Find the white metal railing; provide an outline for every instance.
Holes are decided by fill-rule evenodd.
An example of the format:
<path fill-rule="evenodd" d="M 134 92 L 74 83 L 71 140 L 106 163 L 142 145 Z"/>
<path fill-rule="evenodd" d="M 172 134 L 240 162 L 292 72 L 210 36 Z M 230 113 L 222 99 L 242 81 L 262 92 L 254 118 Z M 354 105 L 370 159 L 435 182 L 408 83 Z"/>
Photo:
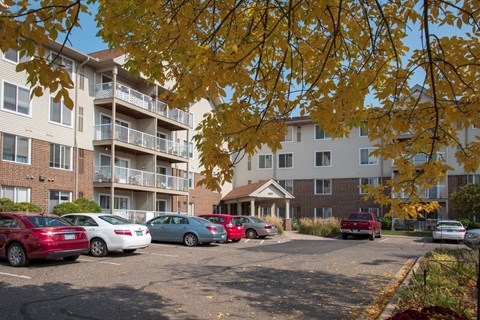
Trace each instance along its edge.
<path fill-rule="evenodd" d="M 189 146 L 184 143 L 178 143 L 171 140 L 156 137 L 152 135 L 143 132 L 119 125 L 115 125 L 115 130 L 113 136 L 112 133 L 111 124 L 104 124 L 100 125 L 94 125 L 94 140 L 109 140 L 113 138 L 116 140 L 128 143 L 134 145 L 150 149 L 156 149 L 157 151 L 186 158 L 189 158 Z"/>
<path fill-rule="evenodd" d="M 118 209 L 114 209 L 112 214 L 118 215 L 126 219 L 136 223 L 144 224 L 149 220 L 160 215 L 169 214 L 182 214 L 184 215 L 188 213 L 184 212 L 166 212 L 154 211 L 132 210 Z M 103 210 L 104 213 L 110 213 L 110 210 Z"/>
<path fill-rule="evenodd" d="M 126 86 L 121 84 L 116 84 L 115 97 L 119 99 L 149 111 L 154 112 L 165 117 L 189 126 L 191 129 L 193 126 L 193 119 L 190 113 L 174 108 L 169 108 L 165 102 L 158 100 Z M 97 84 L 94 87 L 95 99 L 113 98 L 113 82 Z"/>
<path fill-rule="evenodd" d="M 403 219 L 393 218 L 392 221 L 392 229 L 397 230 L 422 230 L 426 231 L 426 230 L 430 231 L 433 230 L 438 220 L 439 219 Z"/>
<path fill-rule="evenodd" d="M 154 187 L 166 190 L 183 191 L 188 191 L 188 179 L 168 175 L 158 174 L 151 172 L 115 166 L 114 169 L 113 181 L 112 178 L 110 166 L 94 166 L 94 173 L 93 182 L 113 182 L 132 185 L 137 185 L 149 187 Z"/>
<path fill-rule="evenodd" d="M 447 198 L 446 190 L 446 186 L 442 185 L 443 186 L 438 186 L 426 189 L 422 191 L 419 191 L 418 196 L 419 197 L 425 199 L 443 199 Z M 403 199 L 408 197 L 408 195 L 404 192 L 400 192 L 396 193 L 392 193 L 392 198 L 399 198 Z"/>

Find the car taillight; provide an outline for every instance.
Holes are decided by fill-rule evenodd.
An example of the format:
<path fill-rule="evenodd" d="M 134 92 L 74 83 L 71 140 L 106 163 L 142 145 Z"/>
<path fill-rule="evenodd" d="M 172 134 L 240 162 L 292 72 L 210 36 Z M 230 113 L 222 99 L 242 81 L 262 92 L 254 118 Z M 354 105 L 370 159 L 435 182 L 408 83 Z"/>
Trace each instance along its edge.
<path fill-rule="evenodd" d="M 41 239 L 45 239 L 52 238 L 53 234 L 52 232 L 40 231 L 36 230 L 32 230 L 32 235 L 36 238 Z"/>
<path fill-rule="evenodd" d="M 272 226 L 271 225 L 267 225 L 263 227 L 266 229 L 272 229 Z"/>
<path fill-rule="evenodd" d="M 118 235 L 121 235 L 132 236 L 132 234 L 130 230 L 114 230 L 114 233 Z"/>
<path fill-rule="evenodd" d="M 146 234 L 149 234 L 150 233 L 148 227 L 146 230 Z"/>
<path fill-rule="evenodd" d="M 466 229 L 460 229 L 459 232 L 466 232 Z"/>
<path fill-rule="evenodd" d="M 217 231 L 217 228 L 213 226 L 207 226 L 206 228 L 211 231 Z"/>

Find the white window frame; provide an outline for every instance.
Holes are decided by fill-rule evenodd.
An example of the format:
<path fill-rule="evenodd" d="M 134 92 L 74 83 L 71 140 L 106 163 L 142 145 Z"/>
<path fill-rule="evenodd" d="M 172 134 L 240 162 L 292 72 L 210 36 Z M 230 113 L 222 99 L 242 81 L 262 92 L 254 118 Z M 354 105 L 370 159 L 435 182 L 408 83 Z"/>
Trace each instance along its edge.
<path fill-rule="evenodd" d="M 377 149 L 378 148 L 372 147 L 369 147 L 365 148 L 360 148 L 359 151 L 359 163 L 361 166 L 365 166 L 378 165 L 379 163 L 378 157 L 370 155 L 371 152 Z M 362 152 L 363 150 L 367 150 L 368 154 L 368 162 L 366 163 L 362 163 Z M 374 158 L 375 162 L 371 162 Z"/>
<path fill-rule="evenodd" d="M 126 199 L 127 207 L 128 208 L 115 208 L 112 210 L 129 210 L 131 201 L 130 202 L 130 197 L 121 195 L 114 195 L 114 207 L 116 203 L 115 200 Z M 104 197 L 107 199 L 106 202 L 108 205 L 110 207 L 110 194 L 100 193 L 99 192 L 98 199 L 98 204 L 101 205 L 101 198 Z M 109 211 L 112 209 L 111 208 L 105 208 L 101 207 L 103 211 Z"/>
<path fill-rule="evenodd" d="M 314 194 L 317 195 L 331 195 L 333 192 L 332 181 L 331 177 L 330 179 L 314 179 Z M 324 192 L 320 193 L 317 189 L 317 181 L 322 181 L 322 188 Z M 329 181 L 330 183 L 329 192 L 325 192 L 325 181 Z"/>
<path fill-rule="evenodd" d="M 51 143 L 50 144 L 50 162 L 49 164 L 50 168 L 57 169 L 61 169 L 65 170 L 70 171 L 72 170 L 73 148 L 69 146 L 59 144 Z M 51 163 L 52 155 L 52 148 L 53 146 L 54 150 L 57 145 L 59 148 L 59 166 L 52 166 L 52 161 Z"/>
<path fill-rule="evenodd" d="M 72 81 L 74 81 L 75 80 L 73 75 L 75 67 L 74 62 L 74 61 L 61 55 L 54 51 L 52 51 L 51 50 L 49 59 L 53 62 L 53 59 L 56 57 L 54 64 L 58 67 L 64 68 L 68 73 L 69 74 Z M 71 70 L 70 68 L 66 68 L 66 64 L 65 63 L 67 60 L 71 66 Z"/>
<path fill-rule="evenodd" d="M 272 169 L 273 167 L 273 154 L 269 153 L 271 154 L 259 154 L 258 157 L 257 169 L 259 170 L 263 170 Z M 263 161 L 263 162 L 265 166 L 263 167 L 261 167 L 261 162 L 262 162 L 261 158 L 265 159 Z M 267 166 L 267 161 L 269 157 L 270 162 L 270 166 Z"/>
<path fill-rule="evenodd" d="M 280 179 L 282 180 L 277 180 L 277 183 L 288 192 L 291 194 L 293 194 L 293 180 L 291 179 Z"/>
<path fill-rule="evenodd" d="M 374 214 L 376 218 L 380 217 L 380 208 L 359 208 L 359 212 L 369 212 Z"/>
<path fill-rule="evenodd" d="M 193 172 L 188 172 L 188 185 L 190 189 L 194 189 L 195 187 L 195 173 Z"/>
<path fill-rule="evenodd" d="M 330 134 L 325 133 L 325 131 L 322 127 L 321 131 L 320 128 L 318 124 L 315 124 L 314 129 L 314 140 L 332 140 L 332 135 Z M 323 132 L 323 137 L 320 137 L 318 136 L 320 132 Z"/>
<path fill-rule="evenodd" d="M 19 164 L 31 164 L 31 139 L 26 137 L 16 135 L 12 134 L 4 133 L 2 135 L 2 148 L 1 153 L 2 151 L 1 157 L 2 161 L 18 163 Z M 5 139 L 5 135 L 13 136 L 15 139 L 15 147 L 14 160 L 4 159 L 4 149 L 6 146 Z M 27 139 L 28 149 L 26 162 L 20 161 L 18 161 L 18 138 L 20 138 Z"/>
<path fill-rule="evenodd" d="M 30 96 L 31 92 L 29 87 L 20 86 L 14 83 L 6 81 L 2 81 L 2 85 L 1 108 L 2 111 L 9 112 L 18 115 L 27 117 L 31 117 L 32 115 L 32 108 Z M 5 85 L 7 84 L 15 87 L 16 92 L 15 99 L 15 110 L 13 110 L 5 108 Z M 18 98 L 19 94 L 19 90 L 29 91 L 28 92 L 28 113 L 20 112 L 18 111 L 19 107 L 19 102 Z"/>
<path fill-rule="evenodd" d="M 63 203 L 72 201 L 72 192 L 70 191 L 53 189 L 49 189 L 51 190 L 48 190 L 48 199 L 49 213 L 51 213 L 54 206 Z M 52 204 L 51 193 L 53 192 L 58 192 L 59 194 L 58 203 L 57 203 L 54 205 Z M 62 197 L 66 197 L 64 196 L 68 196 L 68 200 L 62 200 Z"/>
<path fill-rule="evenodd" d="M 5 61 L 15 64 L 17 64 L 30 61 L 31 57 L 27 55 L 25 55 L 22 57 L 20 57 L 20 52 L 16 50 L 12 49 L 10 49 L 6 52 L 4 52 L 2 56 Z M 7 58 L 7 53 L 11 52 L 10 53 L 14 52 L 16 55 L 16 59 L 14 60 Z"/>
<path fill-rule="evenodd" d="M 5 185 L 0 187 L 0 198 L 7 198 L 7 191 L 6 189 L 13 189 L 13 199 L 9 197 L 8 198 L 9 199 L 13 201 L 14 203 L 25 202 L 31 202 L 31 188 L 24 187 L 10 186 Z M 19 192 L 26 192 L 26 194 L 25 201 L 20 201 Z"/>
<path fill-rule="evenodd" d="M 333 163 L 333 154 L 332 150 L 317 150 L 319 151 L 315 151 L 314 156 L 314 166 L 315 168 L 328 167 L 332 167 Z M 330 155 L 330 164 L 328 165 L 318 165 L 317 162 L 317 154 L 319 153 L 329 153 Z"/>
<path fill-rule="evenodd" d="M 58 122 L 52 119 L 52 115 L 53 116 L 55 112 L 52 112 L 52 107 L 55 102 L 53 101 L 54 97 L 52 96 L 50 97 L 49 110 L 49 123 L 59 125 L 70 128 L 73 128 L 73 112 L 64 105 L 64 103 L 63 99 L 59 102 L 60 106 L 60 122 Z M 68 119 L 63 117 L 65 117 L 65 111 L 66 113 L 68 109 L 70 116 L 69 120 L 70 124 L 66 124 L 65 121 Z"/>
<path fill-rule="evenodd" d="M 368 137 L 368 121 L 362 121 L 362 123 L 359 127 L 359 137 Z"/>
<path fill-rule="evenodd" d="M 291 126 L 287 126 L 287 130 L 285 136 L 283 138 L 282 143 L 294 142 L 293 141 L 294 131 L 294 127 Z"/>
<path fill-rule="evenodd" d="M 324 219 L 331 218 L 333 217 L 332 208 L 330 207 L 320 207 L 318 208 L 314 208 L 314 219 L 320 219 L 318 218 Z"/>
<path fill-rule="evenodd" d="M 359 185 L 360 185 L 359 189 L 359 193 L 362 194 L 367 194 L 367 192 L 365 191 L 363 186 L 370 185 L 373 187 L 374 187 L 378 186 L 379 182 L 379 178 L 377 177 L 362 177 L 364 178 L 359 178 Z M 367 181 L 362 181 L 362 180 L 366 180 Z"/>
<path fill-rule="evenodd" d="M 291 152 L 286 152 L 284 153 L 278 153 L 277 156 L 277 168 L 280 169 L 290 169 L 294 168 L 294 154 Z M 288 156 L 286 155 L 291 155 L 291 166 L 280 167 L 280 156 Z M 287 159 L 288 161 L 287 157 L 285 160 L 285 164 L 287 164 Z"/>

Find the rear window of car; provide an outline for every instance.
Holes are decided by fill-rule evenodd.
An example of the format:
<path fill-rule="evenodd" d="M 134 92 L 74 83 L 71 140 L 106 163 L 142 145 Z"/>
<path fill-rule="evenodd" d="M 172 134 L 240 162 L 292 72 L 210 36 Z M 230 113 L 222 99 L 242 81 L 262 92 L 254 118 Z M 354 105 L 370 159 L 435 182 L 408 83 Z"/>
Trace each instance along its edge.
<path fill-rule="evenodd" d="M 122 217 L 118 216 L 108 215 L 105 216 L 99 216 L 99 218 L 113 225 L 120 225 L 127 224 L 131 224 L 134 223 Z"/>
<path fill-rule="evenodd" d="M 213 223 L 203 218 L 197 217 L 190 217 L 190 219 L 205 225 L 208 224 L 210 224 Z"/>
<path fill-rule="evenodd" d="M 27 217 L 26 219 L 30 222 L 36 227 L 48 227 L 67 226 L 71 226 L 72 224 L 63 219 L 54 217 L 35 216 L 33 217 Z"/>

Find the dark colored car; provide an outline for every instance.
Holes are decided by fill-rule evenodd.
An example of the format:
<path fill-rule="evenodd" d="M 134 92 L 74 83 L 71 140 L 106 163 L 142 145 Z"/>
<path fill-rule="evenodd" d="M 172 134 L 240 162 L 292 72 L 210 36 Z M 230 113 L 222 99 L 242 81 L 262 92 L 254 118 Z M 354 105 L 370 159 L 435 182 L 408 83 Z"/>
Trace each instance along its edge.
<path fill-rule="evenodd" d="M 199 217 L 184 215 L 161 215 L 146 222 L 146 225 L 149 229 L 152 241 L 173 242 L 183 243 L 187 246 L 196 246 L 199 244 L 208 244 L 214 242 L 225 242 L 227 238 L 227 233 L 222 225 L 215 224 L 205 219 Z"/>
<path fill-rule="evenodd" d="M 274 224 L 267 223 L 259 218 L 251 216 L 235 216 L 239 218 L 245 229 L 245 236 L 250 239 L 259 238 L 264 238 L 268 236 L 273 236 L 278 234 L 278 230 Z"/>
<path fill-rule="evenodd" d="M 54 258 L 62 258 L 66 261 L 75 261 L 81 254 L 88 253 L 89 249 L 89 243 L 85 230 L 81 227 L 74 226 L 65 220 L 55 215 L 35 213 L 26 213 L 17 212 L 13 213 L 0 213 L 0 258 L 6 258 L 11 265 L 15 267 L 21 267 L 27 265 L 31 259 Z"/>
<path fill-rule="evenodd" d="M 473 249 L 477 249 L 479 247 L 480 243 L 480 229 L 469 229 L 471 230 L 467 230 L 464 239 L 464 244 Z"/>
<path fill-rule="evenodd" d="M 210 222 L 223 225 L 227 233 L 227 240 L 231 240 L 233 242 L 237 242 L 241 240 L 241 238 L 245 238 L 245 230 L 243 225 L 238 217 L 230 215 L 224 214 L 203 214 L 198 216 L 210 221 Z"/>

